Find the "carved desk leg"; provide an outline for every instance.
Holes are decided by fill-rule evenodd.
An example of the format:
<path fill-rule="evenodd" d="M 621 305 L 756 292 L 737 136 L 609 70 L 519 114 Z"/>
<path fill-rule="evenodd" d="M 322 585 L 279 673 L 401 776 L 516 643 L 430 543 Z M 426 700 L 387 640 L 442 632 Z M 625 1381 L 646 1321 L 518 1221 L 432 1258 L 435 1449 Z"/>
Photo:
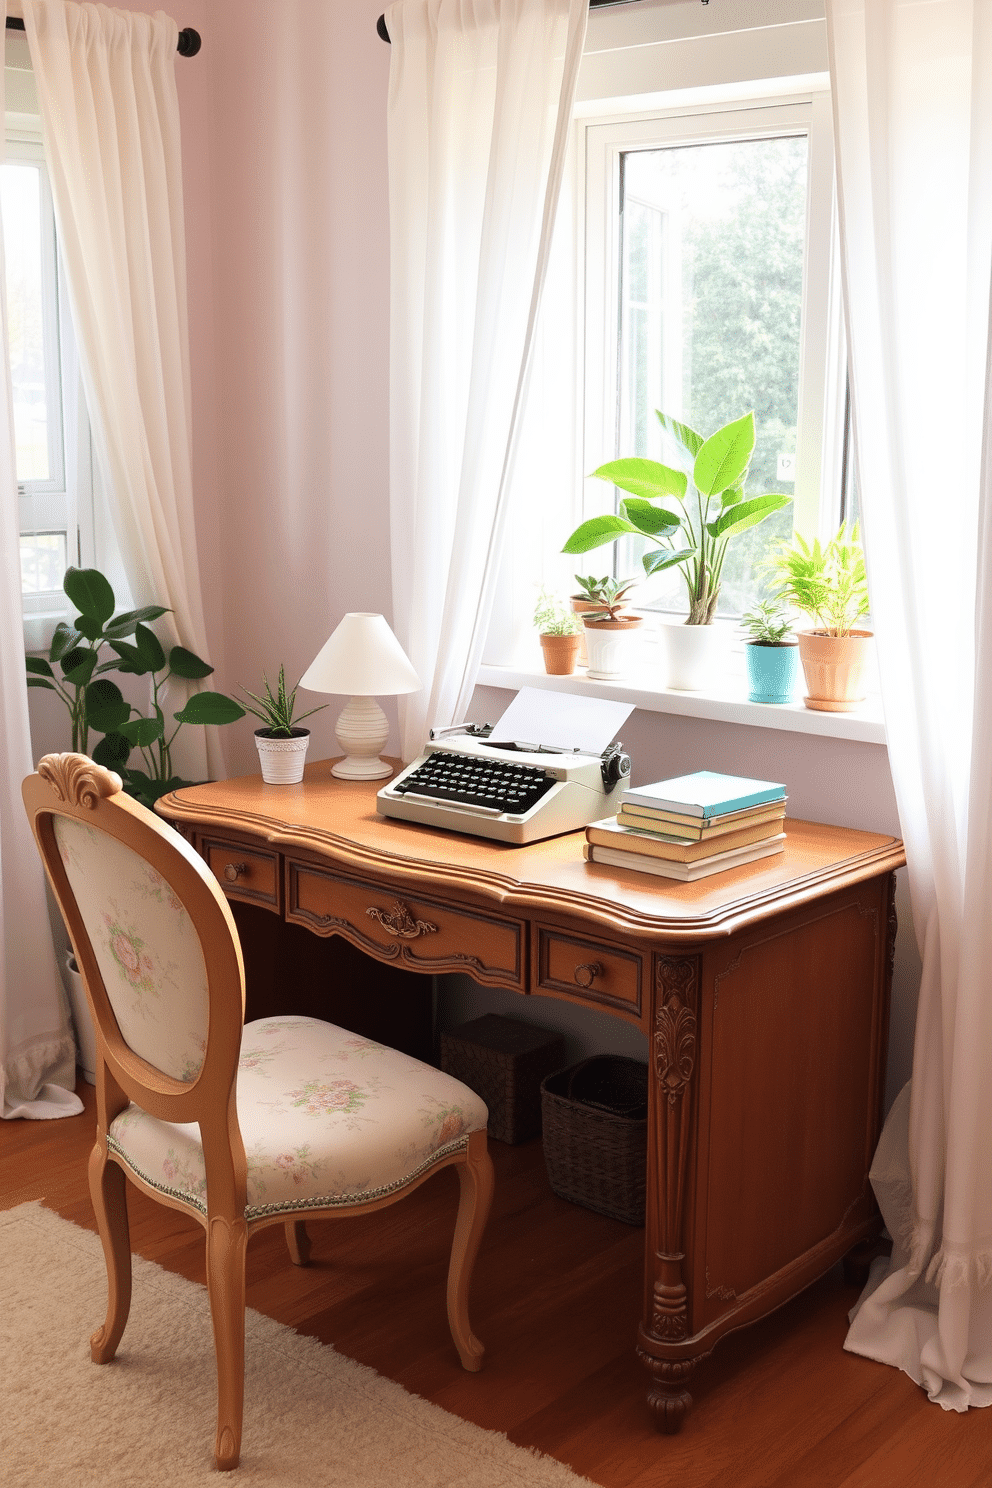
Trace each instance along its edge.
<path fill-rule="evenodd" d="M 684 1213 L 690 1139 L 692 1077 L 695 1066 L 700 973 L 698 959 L 660 957 L 656 960 L 654 1021 L 651 1042 L 651 1073 L 653 1085 L 649 1102 L 649 1171 L 648 1258 L 650 1289 L 638 1353 L 653 1377 L 647 1398 L 658 1428 L 667 1433 L 679 1432 L 693 1401 L 686 1385 L 697 1362 L 695 1358 L 664 1357 L 662 1350 L 651 1346 L 679 1344 L 689 1335 L 688 1296 L 682 1269 Z"/>

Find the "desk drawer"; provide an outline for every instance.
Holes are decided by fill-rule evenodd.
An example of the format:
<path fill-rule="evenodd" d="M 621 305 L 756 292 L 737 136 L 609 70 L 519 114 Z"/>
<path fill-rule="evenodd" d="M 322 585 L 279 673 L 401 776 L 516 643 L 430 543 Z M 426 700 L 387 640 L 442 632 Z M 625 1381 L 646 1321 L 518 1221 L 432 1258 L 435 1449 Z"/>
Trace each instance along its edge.
<path fill-rule="evenodd" d="M 239 842 L 201 836 L 198 848 L 228 897 L 248 902 L 262 904 L 278 912 L 280 908 L 280 887 L 279 854 L 252 847 L 248 848 Z"/>
<path fill-rule="evenodd" d="M 538 925 L 537 980 L 535 991 L 581 998 L 586 1002 L 640 1013 L 642 1006 L 642 961 L 639 955 Z"/>
<path fill-rule="evenodd" d="M 482 983 L 524 991 L 526 972 L 525 922 L 459 909 L 430 898 L 410 895 L 288 861 L 286 919 L 320 933 L 339 933 L 377 959 L 394 961 L 425 972 L 461 971 Z"/>

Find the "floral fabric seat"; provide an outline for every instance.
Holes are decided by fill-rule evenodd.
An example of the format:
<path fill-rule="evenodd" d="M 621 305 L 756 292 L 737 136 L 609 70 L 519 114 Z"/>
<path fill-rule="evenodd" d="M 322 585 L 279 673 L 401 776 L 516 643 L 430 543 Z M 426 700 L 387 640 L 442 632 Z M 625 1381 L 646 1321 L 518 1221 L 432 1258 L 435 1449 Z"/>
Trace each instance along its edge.
<path fill-rule="evenodd" d="M 471 1132 L 486 1129 L 488 1112 L 482 1100 L 460 1081 L 411 1057 L 323 1021 L 306 1017 L 274 1017 L 250 1023 L 244 1029 L 237 1081 L 239 1121 L 247 1155 L 247 1219 L 289 1210 L 342 1207 L 381 1199 L 412 1181 L 441 1157 L 465 1147 Z M 132 1103 L 110 1124 L 107 1143 L 134 1174 L 148 1184 L 206 1214 L 206 1172 L 198 1125 L 159 1121 Z"/>

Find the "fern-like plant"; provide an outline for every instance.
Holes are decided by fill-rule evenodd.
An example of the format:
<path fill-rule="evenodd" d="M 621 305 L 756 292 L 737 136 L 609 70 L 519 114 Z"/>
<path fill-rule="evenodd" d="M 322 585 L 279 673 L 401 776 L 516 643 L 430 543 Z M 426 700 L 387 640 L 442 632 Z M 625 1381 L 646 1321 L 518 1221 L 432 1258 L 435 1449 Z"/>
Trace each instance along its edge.
<path fill-rule="evenodd" d="M 825 545 L 816 539 L 809 545 L 798 533 L 792 540 L 779 543 L 765 563 L 771 577 L 775 597 L 810 617 L 814 630 L 835 637 L 844 637 L 852 632 L 860 619 L 869 613 L 870 604 L 863 548 L 860 541 L 858 523 L 849 530 L 845 523 Z"/>

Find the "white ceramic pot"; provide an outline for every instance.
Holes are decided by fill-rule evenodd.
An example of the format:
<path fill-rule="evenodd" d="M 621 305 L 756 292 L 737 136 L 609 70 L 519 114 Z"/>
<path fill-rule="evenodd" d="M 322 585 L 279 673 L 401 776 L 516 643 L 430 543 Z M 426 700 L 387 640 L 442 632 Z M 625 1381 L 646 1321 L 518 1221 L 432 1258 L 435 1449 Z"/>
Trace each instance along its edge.
<path fill-rule="evenodd" d="M 639 631 L 643 617 L 629 615 L 613 620 L 593 622 L 588 620 L 583 623 L 588 659 L 588 676 L 593 679 L 610 680 L 627 675 L 632 669 L 639 641 Z"/>
<path fill-rule="evenodd" d="M 294 729 L 290 736 L 269 736 L 266 729 L 255 730 L 255 741 L 259 756 L 263 781 L 272 784 L 288 784 L 300 782 L 303 777 L 306 751 L 309 743 L 310 731 L 306 729 Z"/>
<path fill-rule="evenodd" d="M 665 686 L 675 690 L 698 691 L 711 685 L 721 667 L 725 654 L 725 631 L 717 625 L 689 625 L 682 622 L 663 622 L 659 628 L 665 667 Z"/>
<path fill-rule="evenodd" d="M 94 1026 L 82 981 L 74 955 L 70 949 L 65 958 L 65 983 L 69 998 L 77 1047 L 77 1063 L 88 1083 L 95 1084 L 96 1042 Z"/>

